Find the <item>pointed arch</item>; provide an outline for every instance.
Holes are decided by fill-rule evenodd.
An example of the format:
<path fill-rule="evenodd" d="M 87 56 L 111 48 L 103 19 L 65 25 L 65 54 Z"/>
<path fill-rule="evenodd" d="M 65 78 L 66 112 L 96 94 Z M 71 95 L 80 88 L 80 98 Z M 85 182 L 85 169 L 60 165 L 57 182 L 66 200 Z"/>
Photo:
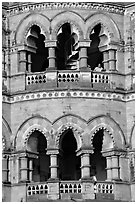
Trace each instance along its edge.
<path fill-rule="evenodd" d="M 45 35 L 46 39 L 49 39 L 50 22 L 48 18 L 45 16 L 41 14 L 36 13 L 32 13 L 32 14 L 27 15 L 20 23 L 18 26 L 16 30 L 14 39 L 16 44 L 22 44 L 26 43 L 26 36 L 30 28 L 34 25 L 35 25 L 39 26 L 44 35 Z"/>
<path fill-rule="evenodd" d="M 61 135 L 67 130 L 70 129 L 72 130 L 75 138 L 77 142 L 77 148 L 79 149 L 82 145 L 84 143 L 83 139 L 83 135 L 82 137 L 85 127 L 86 129 L 86 123 L 81 119 L 75 116 L 71 115 L 65 115 L 67 116 L 63 116 L 59 118 L 54 122 L 53 126 L 55 134 L 55 145 L 57 149 L 59 147 L 59 143 Z"/>
<path fill-rule="evenodd" d="M 104 129 L 109 135 L 111 138 L 113 143 L 113 147 L 119 149 L 125 149 L 126 145 L 126 142 L 125 137 L 123 133 L 123 132 L 118 124 L 113 119 L 108 116 L 102 115 L 104 116 L 99 116 L 94 118 L 88 122 L 88 126 L 86 132 L 87 130 L 90 136 L 91 144 L 92 146 L 92 143 L 94 136 L 100 129 Z"/>
<path fill-rule="evenodd" d="M 14 143 L 14 148 L 17 150 L 26 150 L 26 146 L 29 136 L 36 130 L 42 133 L 46 138 L 47 142 L 47 147 L 49 143 L 49 137 L 50 133 L 49 133 L 51 129 L 51 123 L 47 120 L 41 117 L 33 117 L 31 118 L 30 118 L 23 123 L 19 128 L 16 135 Z"/>
<path fill-rule="evenodd" d="M 52 32 L 52 37 L 55 41 L 57 38 L 57 34 L 62 25 L 66 23 L 70 23 L 70 26 L 71 24 L 73 28 L 74 26 L 78 31 L 79 35 L 79 39 L 83 39 L 83 27 L 84 21 L 81 16 L 74 12 L 68 11 L 64 11 L 66 12 L 61 12 L 60 14 L 55 16 L 52 20 L 51 22 Z M 64 20 L 61 20 L 62 19 Z"/>
<path fill-rule="evenodd" d="M 86 38 L 89 39 L 90 34 L 93 29 L 96 25 L 100 23 L 105 29 L 107 32 L 110 39 L 110 41 L 114 41 L 119 42 L 121 39 L 121 35 L 118 27 L 112 18 L 106 14 L 100 12 L 96 12 L 98 13 L 95 13 L 89 16 L 86 20 L 86 29 L 87 27 L 86 34 Z"/>

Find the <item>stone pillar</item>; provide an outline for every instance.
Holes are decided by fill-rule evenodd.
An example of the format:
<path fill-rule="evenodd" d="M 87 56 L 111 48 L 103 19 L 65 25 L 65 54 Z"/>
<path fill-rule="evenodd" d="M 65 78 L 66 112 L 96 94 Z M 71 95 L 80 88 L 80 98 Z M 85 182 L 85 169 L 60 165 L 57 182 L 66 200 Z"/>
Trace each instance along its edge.
<path fill-rule="evenodd" d="M 87 48 L 83 47 L 81 49 L 80 47 L 79 58 L 79 67 L 82 68 L 86 68 L 87 66 Z"/>
<path fill-rule="evenodd" d="M 109 69 L 109 63 L 108 58 L 109 60 L 109 54 L 107 50 L 103 52 L 103 60 L 104 68 L 107 72 Z"/>
<path fill-rule="evenodd" d="M 84 153 L 86 154 L 81 155 L 81 177 L 84 178 L 89 178 L 90 176 L 90 154 L 88 153 Z"/>
<path fill-rule="evenodd" d="M 21 182 L 25 182 L 28 181 L 28 159 L 25 155 L 21 157 L 20 158 L 20 180 Z"/>
<path fill-rule="evenodd" d="M 9 173 L 8 164 L 8 157 L 4 155 L 3 154 L 2 163 L 2 181 L 3 183 L 7 183 L 8 181 L 8 171 Z"/>
<path fill-rule="evenodd" d="M 119 160 L 120 174 L 120 179 L 123 181 L 130 181 L 130 172 L 129 174 L 130 170 L 130 166 L 129 157 L 125 155 L 120 155 Z"/>
<path fill-rule="evenodd" d="M 91 168 L 90 161 L 90 154 L 93 154 L 93 149 L 89 149 L 89 147 L 86 151 L 86 149 L 81 149 L 77 151 L 77 156 L 79 156 L 80 154 L 81 158 L 81 179 L 89 179 L 90 177 L 90 166 Z"/>
<path fill-rule="evenodd" d="M 120 179 L 119 176 L 119 170 L 118 157 L 117 155 L 113 155 L 112 158 L 112 179 L 115 180 L 119 180 Z"/>
<path fill-rule="evenodd" d="M 88 67 L 87 64 L 87 57 L 88 59 L 87 52 L 87 48 L 90 47 L 90 40 L 86 41 L 79 41 L 79 42 L 76 48 L 77 49 L 79 50 L 79 65 L 80 71 L 82 68 L 83 71 L 88 69 L 86 68 Z"/>
<path fill-rule="evenodd" d="M 29 159 L 29 181 L 32 181 L 32 177 L 33 169 L 33 160 L 31 159 Z"/>
<path fill-rule="evenodd" d="M 114 49 L 109 49 L 109 70 L 112 71 L 116 71 L 116 50 Z"/>
<path fill-rule="evenodd" d="M 56 58 L 55 53 L 56 41 L 45 41 L 45 47 L 48 47 L 49 51 L 49 58 L 48 56 L 49 62 L 49 66 L 47 70 L 56 70 Z"/>
<path fill-rule="evenodd" d="M 26 70 L 27 61 L 26 56 L 26 50 L 21 50 L 20 53 L 19 68 L 19 72 L 25 72 Z"/>
<path fill-rule="evenodd" d="M 50 172 L 51 176 L 50 174 L 50 179 L 58 179 L 58 169 L 57 160 L 57 156 L 59 153 L 57 149 L 53 150 L 55 149 L 47 149 L 47 155 L 50 155 Z"/>
<path fill-rule="evenodd" d="M 111 181 L 112 179 L 112 170 L 111 169 L 112 165 L 112 161 L 111 157 L 106 157 L 107 165 L 107 169 L 106 167 L 107 173 L 107 181 Z"/>
<path fill-rule="evenodd" d="M 49 180 L 47 181 L 49 189 L 48 194 L 48 198 L 54 200 L 60 199 L 59 198 L 59 183 L 58 174 L 57 170 L 58 170 L 57 160 L 57 156 L 59 153 L 60 152 L 56 149 L 47 149 L 47 155 L 50 155 L 50 169 L 51 175 Z"/>
<path fill-rule="evenodd" d="M 57 179 L 58 177 L 58 172 L 57 174 L 58 169 L 57 160 L 57 155 L 55 154 L 51 154 L 50 157 L 50 161 L 51 167 L 50 165 L 51 173 L 51 179 Z"/>
<path fill-rule="evenodd" d="M 31 67 L 32 63 L 31 58 L 31 53 L 28 53 L 28 72 L 31 72 Z"/>

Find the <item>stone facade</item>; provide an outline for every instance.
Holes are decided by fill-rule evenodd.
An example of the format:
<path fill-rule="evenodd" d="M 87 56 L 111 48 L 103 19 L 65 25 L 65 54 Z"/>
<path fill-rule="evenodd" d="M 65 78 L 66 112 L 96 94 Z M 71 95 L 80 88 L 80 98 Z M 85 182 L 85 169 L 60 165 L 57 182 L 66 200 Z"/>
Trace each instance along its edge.
<path fill-rule="evenodd" d="M 75 198 L 85 200 L 96 199 L 100 197 L 122 201 L 134 201 L 135 171 L 135 112 L 134 108 L 135 98 L 135 60 L 134 55 L 135 31 L 134 2 L 120 4 L 109 3 L 63 2 L 45 3 L 8 3 L 4 2 L 2 6 L 2 51 L 3 57 L 2 66 L 2 112 L 3 116 L 2 121 L 3 163 L 2 167 L 3 189 L 3 202 L 39 201 Z M 94 70 L 94 64 L 101 64 L 103 70 L 99 72 Z M 93 179 L 95 175 L 97 179 L 97 185 Z"/>

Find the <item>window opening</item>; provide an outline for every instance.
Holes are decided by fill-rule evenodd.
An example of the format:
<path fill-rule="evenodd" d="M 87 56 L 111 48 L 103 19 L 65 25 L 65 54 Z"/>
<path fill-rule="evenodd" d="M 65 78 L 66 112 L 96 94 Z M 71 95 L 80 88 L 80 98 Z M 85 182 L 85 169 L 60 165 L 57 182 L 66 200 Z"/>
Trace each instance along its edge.
<path fill-rule="evenodd" d="M 91 70 L 94 70 L 96 66 L 97 68 L 100 63 L 101 67 L 103 67 L 103 53 L 99 51 L 100 38 L 101 24 L 97 24 L 92 31 L 90 35 L 90 37 L 91 43 L 89 48 L 87 49 L 88 61 L 87 60 L 89 67 L 90 65 Z"/>

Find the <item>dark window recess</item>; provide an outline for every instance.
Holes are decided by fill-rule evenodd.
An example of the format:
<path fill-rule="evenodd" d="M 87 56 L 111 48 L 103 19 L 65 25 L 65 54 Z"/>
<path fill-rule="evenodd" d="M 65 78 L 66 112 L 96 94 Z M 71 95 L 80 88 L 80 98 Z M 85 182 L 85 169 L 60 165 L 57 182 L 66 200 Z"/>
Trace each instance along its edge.
<path fill-rule="evenodd" d="M 103 67 L 103 62 L 102 64 L 103 58 L 103 53 L 99 51 L 100 37 L 99 37 L 101 29 L 101 24 L 97 24 L 99 25 L 96 25 L 90 35 L 90 38 L 91 42 L 90 46 L 87 50 L 88 60 L 88 64 L 91 68 L 91 70 L 95 70 L 93 69 L 99 65 L 97 64 L 101 64 L 101 67 Z"/>

